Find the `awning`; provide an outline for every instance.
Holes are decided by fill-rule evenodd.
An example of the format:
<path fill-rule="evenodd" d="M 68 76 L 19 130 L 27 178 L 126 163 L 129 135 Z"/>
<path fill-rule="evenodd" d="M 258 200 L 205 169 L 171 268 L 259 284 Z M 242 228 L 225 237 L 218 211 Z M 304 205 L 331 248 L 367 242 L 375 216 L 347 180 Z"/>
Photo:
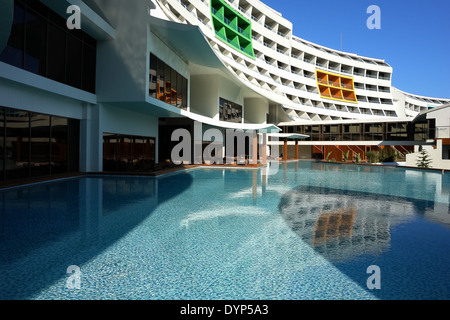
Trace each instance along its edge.
<path fill-rule="evenodd" d="M 310 137 L 311 136 L 301 134 L 293 133 L 272 133 L 267 135 L 270 137 L 274 137 L 292 139 L 305 139 Z"/>
<path fill-rule="evenodd" d="M 165 20 L 151 16 L 150 15 L 148 21 L 152 32 L 158 36 L 173 50 L 187 61 L 191 61 L 196 64 L 212 68 L 226 68 L 223 64 L 209 44 L 201 30 L 198 26 L 179 23 Z"/>
<path fill-rule="evenodd" d="M 181 114 L 195 121 L 201 122 L 202 124 L 206 124 L 211 126 L 223 128 L 227 129 L 244 130 L 255 130 L 261 133 L 267 133 L 268 135 L 273 134 L 279 134 L 273 132 L 278 132 L 282 130 L 274 124 L 255 124 L 237 123 L 215 120 L 208 117 L 199 115 L 188 111 L 181 110 Z"/>

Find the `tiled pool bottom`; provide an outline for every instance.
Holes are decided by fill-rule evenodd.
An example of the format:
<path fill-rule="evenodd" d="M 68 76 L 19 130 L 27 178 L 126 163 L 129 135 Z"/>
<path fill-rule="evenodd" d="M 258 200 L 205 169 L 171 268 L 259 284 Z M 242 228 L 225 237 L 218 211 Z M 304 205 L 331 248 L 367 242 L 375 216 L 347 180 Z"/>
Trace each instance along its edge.
<path fill-rule="evenodd" d="M 294 162 L 280 166 L 278 173 L 263 179 L 261 170 L 197 169 L 160 178 L 136 177 L 100 177 L 78 178 L 1 191 L 0 276 L 0 299 L 331 299 L 450 299 L 450 231 L 448 215 L 450 175 L 397 168 L 375 168 L 306 162 Z M 381 288 L 370 290 L 367 286 L 367 268 L 372 265 L 379 266 Z M 80 267 L 80 289 L 69 288 L 73 274 L 65 272 L 71 264 Z"/>

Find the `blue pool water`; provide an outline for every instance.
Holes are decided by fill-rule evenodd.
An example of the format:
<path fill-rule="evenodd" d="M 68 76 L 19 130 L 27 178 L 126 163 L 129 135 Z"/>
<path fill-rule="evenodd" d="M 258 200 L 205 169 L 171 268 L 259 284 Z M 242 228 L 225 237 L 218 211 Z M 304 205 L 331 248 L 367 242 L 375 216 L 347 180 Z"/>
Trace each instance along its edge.
<path fill-rule="evenodd" d="M 0 192 L 0 299 L 370 299 L 450 299 L 450 220 L 449 216 L 450 174 L 401 168 L 359 166 L 301 161 L 281 164 L 277 174 L 262 176 L 262 170 L 226 169 L 195 169 L 160 177 L 88 176 L 4 190 Z M 375 281 L 367 270 L 369 266 L 377 266 L 380 272 Z M 67 268 L 72 265 L 79 267 L 79 273 L 67 273 Z M 368 289 L 368 278 L 373 283 L 381 284 L 379 289 Z M 79 281 L 79 289 L 70 286 L 75 275 Z"/>

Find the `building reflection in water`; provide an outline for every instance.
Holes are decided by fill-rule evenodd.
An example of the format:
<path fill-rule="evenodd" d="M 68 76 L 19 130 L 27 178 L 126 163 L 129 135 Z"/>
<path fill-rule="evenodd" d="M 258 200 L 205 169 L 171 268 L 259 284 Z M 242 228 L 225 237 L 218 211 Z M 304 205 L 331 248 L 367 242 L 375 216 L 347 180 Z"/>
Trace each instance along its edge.
<path fill-rule="evenodd" d="M 283 195 L 279 204 L 279 209 L 288 226 L 304 241 L 328 259 L 337 262 L 346 260 L 362 254 L 380 254 L 390 247 L 390 230 L 394 225 L 405 222 L 421 211 L 419 209 L 424 203 L 417 203 L 403 198 L 362 192 L 316 187 L 298 187 Z"/>

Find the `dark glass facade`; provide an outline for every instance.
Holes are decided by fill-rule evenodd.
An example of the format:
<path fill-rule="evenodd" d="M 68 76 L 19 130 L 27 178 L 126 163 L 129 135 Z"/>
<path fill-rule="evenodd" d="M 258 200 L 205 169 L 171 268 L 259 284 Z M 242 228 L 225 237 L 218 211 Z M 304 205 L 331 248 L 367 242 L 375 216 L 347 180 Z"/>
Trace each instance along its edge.
<path fill-rule="evenodd" d="M 79 152 L 80 120 L 64 118 L 9 108 L 0 107 L 0 181 L 8 181 L 33 177 L 38 177 L 79 171 Z"/>
<path fill-rule="evenodd" d="M 155 160 L 155 138 L 149 137 L 125 135 L 110 133 L 103 133 L 103 171 L 108 172 L 146 172 L 154 170 Z"/>
<path fill-rule="evenodd" d="M 188 80 L 165 63 L 153 54 L 150 52 L 150 62 L 149 85 L 149 95 L 152 97 L 165 102 L 181 109 L 187 110 L 188 94 Z"/>
<path fill-rule="evenodd" d="M 434 121 L 429 121 L 415 123 L 409 122 L 396 122 L 374 123 L 347 124 L 313 125 L 291 126 L 282 127 L 284 132 L 304 134 L 309 136 L 305 141 L 420 141 L 428 139 L 434 139 L 435 131 L 435 125 Z"/>
<path fill-rule="evenodd" d="M 14 16 L 13 25 L 8 43 L 4 50 L 0 54 L 0 61 L 65 84 L 90 92 L 95 94 L 96 64 L 97 41 L 81 30 L 69 30 L 66 25 L 66 20 L 37 0 L 14 0 Z"/>

